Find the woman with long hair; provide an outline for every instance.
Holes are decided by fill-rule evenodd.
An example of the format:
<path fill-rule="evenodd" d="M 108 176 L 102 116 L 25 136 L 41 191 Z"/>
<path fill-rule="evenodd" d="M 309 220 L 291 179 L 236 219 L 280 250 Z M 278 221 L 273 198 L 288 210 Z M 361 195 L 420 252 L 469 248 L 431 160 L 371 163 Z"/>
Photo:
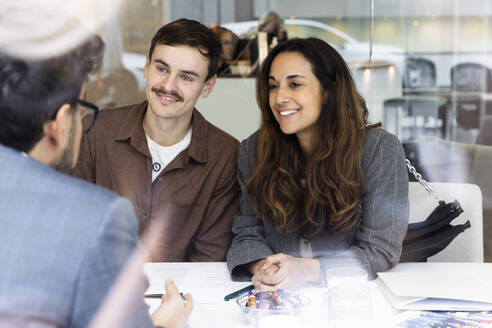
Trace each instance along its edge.
<path fill-rule="evenodd" d="M 293 288 L 307 282 L 322 282 L 325 270 L 329 268 L 354 264 L 365 268 L 372 278 L 376 272 L 388 270 L 398 262 L 408 223 L 408 180 L 403 149 L 398 139 L 376 125 L 367 124 L 368 112 L 364 99 L 359 95 L 347 65 L 335 49 L 322 40 L 310 38 L 306 39 L 292 39 L 276 46 L 266 58 L 257 77 L 257 99 L 261 112 L 261 125 L 259 130 L 241 143 L 238 158 L 238 177 L 242 190 L 240 211 L 234 220 L 233 229 L 235 236 L 227 256 L 229 269 L 234 279 L 252 278 L 256 288 Z"/>

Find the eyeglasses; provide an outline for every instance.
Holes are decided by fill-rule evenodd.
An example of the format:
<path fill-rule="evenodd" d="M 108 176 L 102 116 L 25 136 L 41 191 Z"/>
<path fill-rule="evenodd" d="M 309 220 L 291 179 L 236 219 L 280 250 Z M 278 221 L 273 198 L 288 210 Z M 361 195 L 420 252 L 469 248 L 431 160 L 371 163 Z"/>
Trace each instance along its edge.
<path fill-rule="evenodd" d="M 87 135 L 94 125 L 96 121 L 101 110 L 98 106 L 94 104 L 81 99 L 77 99 L 77 103 L 82 106 L 83 106 L 86 111 L 86 112 L 91 113 L 92 111 L 93 117 L 91 123 L 86 130 L 83 131 L 83 136 Z"/>

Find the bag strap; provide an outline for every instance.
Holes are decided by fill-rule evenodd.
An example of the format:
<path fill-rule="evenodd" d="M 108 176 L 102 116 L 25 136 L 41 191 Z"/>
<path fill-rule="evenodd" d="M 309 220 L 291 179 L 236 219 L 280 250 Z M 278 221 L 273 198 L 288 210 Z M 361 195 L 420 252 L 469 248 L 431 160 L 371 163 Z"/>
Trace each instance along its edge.
<path fill-rule="evenodd" d="M 410 161 L 407 159 L 405 159 L 406 164 L 408 169 L 412 174 L 418 181 L 421 186 L 428 192 L 429 196 L 434 197 L 440 204 L 441 200 L 439 196 L 435 190 L 429 185 L 427 181 L 423 179 L 421 174 L 417 172 L 417 171 L 413 165 L 411 165 Z"/>

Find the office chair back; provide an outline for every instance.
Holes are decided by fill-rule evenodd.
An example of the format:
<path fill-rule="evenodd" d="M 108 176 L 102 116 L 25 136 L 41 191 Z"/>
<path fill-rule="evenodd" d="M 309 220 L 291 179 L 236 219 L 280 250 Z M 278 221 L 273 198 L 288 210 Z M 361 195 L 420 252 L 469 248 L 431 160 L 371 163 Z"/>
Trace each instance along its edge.
<path fill-rule="evenodd" d="M 492 91 L 492 75 L 491 70 L 487 67 L 481 64 L 477 63 L 461 63 L 454 66 L 451 70 L 451 84 L 452 90 L 458 91 L 469 92 L 488 92 Z"/>
<path fill-rule="evenodd" d="M 426 59 L 420 58 L 416 58 L 412 57 L 405 61 L 405 71 L 403 75 L 403 88 L 409 89 L 414 88 L 431 88 L 436 87 L 436 69 L 435 64 L 431 61 Z"/>

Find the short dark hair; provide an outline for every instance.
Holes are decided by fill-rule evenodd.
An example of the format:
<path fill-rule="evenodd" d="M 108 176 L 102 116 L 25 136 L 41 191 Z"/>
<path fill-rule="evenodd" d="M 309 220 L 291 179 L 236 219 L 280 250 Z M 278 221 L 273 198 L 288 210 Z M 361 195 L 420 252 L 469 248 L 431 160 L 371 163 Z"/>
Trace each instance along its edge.
<path fill-rule="evenodd" d="M 70 104 L 73 108 L 79 96 L 82 86 L 88 75 L 98 69 L 101 63 L 105 44 L 99 36 L 91 35 L 83 43 L 61 55 L 55 57 L 40 59 L 26 59 L 13 56 L 0 50 L 0 144 L 28 153 L 43 136 L 43 127 L 46 121 L 52 119 L 58 109 L 64 104 Z"/>
<path fill-rule="evenodd" d="M 182 18 L 165 25 L 158 30 L 152 39 L 148 55 L 150 61 L 151 60 L 154 49 L 159 44 L 172 46 L 177 45 L 186 45 L 195 48 L 205 57 L 209 60 L 208 73 L 205 80 L 208 80 L 217 73 L 218 66 L 222 55 L 222 47 L 220 42 L 218 39 L 210 29 L 197 21 L 188 19 Z"/>

